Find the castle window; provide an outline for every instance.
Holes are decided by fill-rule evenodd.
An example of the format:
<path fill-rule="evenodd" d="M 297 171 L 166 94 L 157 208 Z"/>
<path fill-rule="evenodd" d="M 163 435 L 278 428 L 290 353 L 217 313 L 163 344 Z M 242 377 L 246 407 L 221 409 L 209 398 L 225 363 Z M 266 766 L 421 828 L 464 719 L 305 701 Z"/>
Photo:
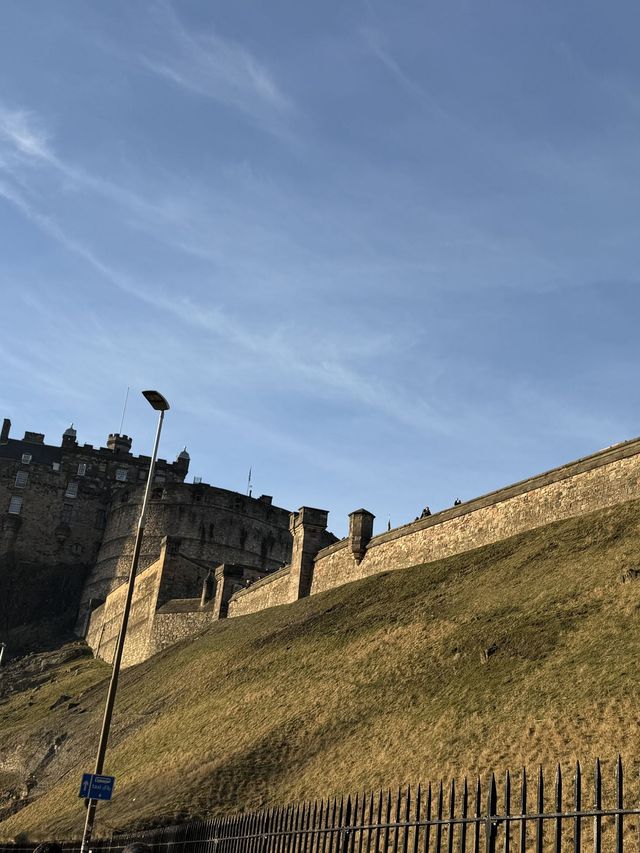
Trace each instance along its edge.
<path fill-rule="evenodd" d="M 76 498 L 78 493 L 78 483 L 75 481 L 70 481 L 67 486 L 67 488 L 65 493 L 65 497 L 72 498 Z"/>
<path fill-rule="evenodd" d="M 30 463 L 32 459 L 32 454 L 28 453 L 24 453 L 21 458 L 22 464 L 30 464 Z"/>
<path fill-rule="evenodd" d="M 80 476 L 85 476 L 87 467 L 87 463 L 80 463 L 78 464 L 77 475 Z"/>
<path fill-rule="evenodd" d="M 11 496 L 8 513 L 19 515 L 21 512 L 23 501 L 22 497 L 16 496 Z"/>
<path fill-rule="evenodd" d="M 66 524 L 70 524 L 72 519 L 73 508 L 73 504 L 64 504 L 62 509 L 61 518 L 61 522 Z"/>
<path fill-rule="evenodd" d="M 53 462 L 52 464 L 52 468 L 54 472 L 59 472 L 60 470 L 60 463 L 58 462 Z"/>
<path fill-rule="evenodd" d="M 156 500 L 161 500 L 163 496 L 163 488 L 161 487 L 159 488 L 154 488 L 151 493 L 151 499 Z"/>
<path fill-rule="evenodd" d="M 123 482 L 127 480 L 127 469 L 125 468 L 120 468 L 116 470 L 115 478 L 118 482 L 119 481 Z"/>
<path fill-rule="evenodd" d="M 122 494 L 120 499 L 121 503 L 124 503 L 129 501 L 129 495 L 128 491 L 124 491 Z"/>
<path fill-rule="evenodd" d="M 97 529 L 104 529 L 106 522 L 106 511 L 102 509 L 97 509 L 94 526 Z"/>
<path fill-rule="evenodd" d="M 24 471 L 18 471 L 16 475 L 15 482 L 15 487 L 22 488 L 26 487 L 28 480 L 28 472 Z"/>

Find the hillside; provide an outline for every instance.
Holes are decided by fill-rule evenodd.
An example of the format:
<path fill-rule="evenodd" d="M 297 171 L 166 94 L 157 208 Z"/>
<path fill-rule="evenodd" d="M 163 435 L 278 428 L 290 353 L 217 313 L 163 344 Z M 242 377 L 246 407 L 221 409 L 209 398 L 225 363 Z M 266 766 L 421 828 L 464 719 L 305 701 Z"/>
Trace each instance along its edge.
<path fill-rule="evenodd" d="M 640 562 L 639 500 L 607 511 L 551 525 L 491 546 L 424 566 L 379 575 L 287 606 L 220 623 L 198 638 L 171 649 L 123 674 L 106 770 L 118 776 L 114 802 L 99 807 L 98 832 L 162 822 L 378 786 L 543 763 L 621 754 L 630 762 L 637 760 L 640 729 L 637 663 L 640 653 L 640 582 L 630 570 Z M 0 836 L 79 835 L 85 811 L 77 795 L 81 773 L 91 768 L 108 674 L 104 664 L 84 657 L 51 664 L 50 679 L 37 689 L 18 683 L 0 705 L 0 768 L 5 786 L 16 788 L 20 774 L 48 748 L 49 754 L 25 805 L 0 824 Z"/>

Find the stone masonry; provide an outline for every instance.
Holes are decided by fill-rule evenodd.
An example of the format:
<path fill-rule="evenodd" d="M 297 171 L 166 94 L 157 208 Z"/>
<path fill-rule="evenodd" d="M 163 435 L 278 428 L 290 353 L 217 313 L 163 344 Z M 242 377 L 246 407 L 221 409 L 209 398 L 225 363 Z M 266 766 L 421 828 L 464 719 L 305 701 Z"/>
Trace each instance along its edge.
<path fill-rule="evenodd" d="M 292 513 L 272 505 L 270 496 L 256 498 L 198 483 L 184 484 L 189 461 L 185 450 L 173 464 L 160 460 L 152 493 L 125 648 L 124 665 L 134 664 L 224 618 L 235 618 L 278 606 L 381 572 L 429 562 L 498 541 L 557 520 L 577 516 L 640 497 L 640 439 L 633 439 L 396 529 L 374 536 L 374 515 L 363 508 L 349 514 L 349 535 L 339 542 L 327 529 L 328 511 L 304 506 Z M 131 456 L 131 438 L 110 434 L 106 448 L 79 447 L 73 428 L 66 431 L 60 446 L 45 445 L 43 435 L 29 432 L 19 441 L 9 438 L 10 424 L 6 419 L 0 435 L 0 585 L 5 577 L 30 577 L 22 566 L 55 568 L 55 579 L 76 577 L 79 612 L 77 627 L 100 658 L 112 660 L 125 597 L 128 572 L 149 458 Z M 0 604 L 0 632 L 8 612 L 6 593 Z"/>

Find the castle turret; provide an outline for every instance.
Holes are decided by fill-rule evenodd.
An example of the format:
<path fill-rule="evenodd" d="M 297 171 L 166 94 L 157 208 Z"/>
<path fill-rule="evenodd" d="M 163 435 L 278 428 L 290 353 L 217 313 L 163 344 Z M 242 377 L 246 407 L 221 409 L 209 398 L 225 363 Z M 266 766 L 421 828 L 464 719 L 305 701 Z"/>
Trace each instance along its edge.
<path fill-rule="evenodd" d="M 190 462 L 190 455 L 188 452 L 186 447 L 184 447 L 183 451 L 180 452 L 176 458 L 175 465 L 184 472 L 183 477 L 187 474 Z"/>
<path fill-rule="evenodd" d="M 301 507 L 299 511 L 290 514 L 290 529 L 293 539 L 292 557 L 290 571 L 292 599 L 296 600 L 309 595 L 312 583 L 315 557 L 320 549 L 326 545 L 326 529 L 328 517 L 328 511 L 307 507 Z"/>
<path fill-rule="evenodd" d="M 126 454 L 130 453 L 132 444 L 132 438 L 126 435 L 122 435 L 117 433 L 115 434 L 109 434 L 107 441 L 107 448 L 115 453 L 119 453 Z"/>
<path fill-rule="evenodd" d="M 349 541 L 352 552 L 357 563 L 360 563 L 366 552 L 367 546 L 373 535 L 373 524 L 375 517 L 373 514 L 365 509 L 359 509 L 349 514 Z"/>
<path fill-rule="evenodd" d="M 66 448 L 71 447 L 77 447 L 77 433 L 72 423 L 63 433 L 61 446 Z"/>

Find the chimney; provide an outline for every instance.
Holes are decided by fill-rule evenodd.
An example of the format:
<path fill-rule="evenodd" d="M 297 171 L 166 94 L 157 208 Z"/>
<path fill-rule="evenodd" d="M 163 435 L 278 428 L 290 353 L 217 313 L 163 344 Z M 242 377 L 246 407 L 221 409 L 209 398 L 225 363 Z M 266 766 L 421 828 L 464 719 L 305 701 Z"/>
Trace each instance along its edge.
<path fill-rule="evenodd" d="M 365 555 L 368 544 L 373 534 L 373 523 L 375 516 L 370 512 L 365 509 L 359 509 L 349 514 L 349 541 L 351 550 L 357 563 L 360 563 Z"/>
<path fill-rule="evenodd" d="M 0 433 L 0 444 L 4 444 L 8 443 L 10 430 L 11 426 L 11 422 L 9 418 L 4 418 L 1 432 Z"/>
<path fill-rule="evenodd" d="M 132 443 L 132 438 L 126 435 L 114 434 L 109 434 L 107 441 L 107 448 L 115 453 L 119 453 L 130 454 Z"/>
<path fill-rule="evenodd" d="M 44 444 L 44 434 L 34 432 L 30 431 L 25 431 L 23 441 L 28 443 L 37 444 Z"/>

